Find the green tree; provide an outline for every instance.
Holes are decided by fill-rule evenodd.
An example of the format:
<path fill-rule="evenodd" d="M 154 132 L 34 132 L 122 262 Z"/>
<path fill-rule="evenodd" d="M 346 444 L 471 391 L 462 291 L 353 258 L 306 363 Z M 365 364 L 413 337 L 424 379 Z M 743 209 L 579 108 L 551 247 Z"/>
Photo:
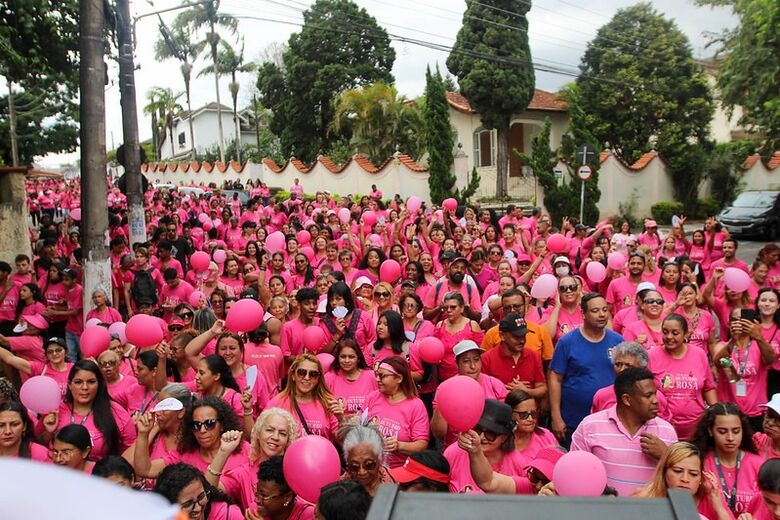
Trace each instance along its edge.
<path fill-rule="evenodd" d="M 273 112 L 271 130 L 280 137 L 283 151 L 287 157 L 292 154 L 305 161 L 312 161 L 323 150 L 328 150 L 333 142 L 343 137 L 329 131 L 335 112 L 334 100 L 340 93 L 355 87 L 381 82 L 389 84 L 393 82 L 391 71 L 395 55 L 386 32 L 367 11 L 349 0 L 318 0 L 303 13 L 304 24 L 300 32 L 292 35 L 289 40 L 289 48 L 284 54 L 284 71 L 278 65 L 268 62 L 264 63 L 258 76 L 258 87 L 261 93 L 263 104 Z"/>
<path fill-rule="evenodd" d="M 221 37 L 216 29 L 220 28 L 228 30 L 234 35 L 238 26 L 237 18 L 229 14 L 219 12 L 220 0 L 210 0 L 210 1 L 196 5 L 181 14 L 182 22 L 186 24 L 194 31 L 206 29 L 205 38 L 199 42 L 199 49 L 210 48 L 215 82 L 215 91 L 217 107 L 218 122 L 220 159 L 224 161 L 224 149 L 225 145 L 222 121 L 222 107 L 220 99 L 219 80 L 220 73 L 218 51 L 218 47 Z"/>
<path fill-rule="evenodd" d="M 184 83 L 187 108 L 191 150 L 191 158 L 195 160 L 195 142 L 192 118 L 190 117 L 192 113 L 191 96 L 191 76 L 193 64 L 200 54 L 201 46 L 195 41 L 193 32 L 182 13 L 176 17 L 170 29 L 160 21 L 160 28 L 161 36 L 155 43 L 154 48 L 155 58 L 162 61 L 173 58 L 181 62 L 180 69 Z"/>
<path fill-rule="evenodd" d="M 184 93 L 174 93 L 171 88 L 153 87 L 147 93 L 147 104 L 144 108 L 145 113 L 152 115 L 153 133 L 153 137 L 155 134 L 155 122 L 157 127 L 156 135 L 159 143 L 155 148 L 158 156 L 158 161 L 161 157 L 161 152 L 160 147 L 164 141 L 166 130 L 168 133 L 171 155 L 171 159 L 176 156 L 173 131 L 175 118 L 182 112 L 182 108 L 178 101 Z"/>
<path fill-rule="evenodd" d="M 212 65 L 206 67 L 199 72 L 199 77 L 203 75 L 220 73 L 231 77 L 229 88 L 231 94 L 233 109 L 233 121 L 235 130 L 236 156 L 236 161 L 241 162 L 241 144 L 240 123 L 237 110 L 238 96 L 240 85 L 237 80 L 237 74 L 256 71 L 256 63 L 244 61 L 244 45 L 242 39 L 240 50 L 237 51 L 229 44 L 223 40 L 221 41 L 222 49 L 218 56 L 219 67 L 217 69 Z"/>
<path fill-rule="evenodd" d="M 630 164 L 648 150 L 656 150 L 665 161 L 673 177 L 676 198 L 686 203 L 695 203 L 698 188 L 704 176 L 707 152 L 711 145 L 708 138 L 713 105 L 706 77 L 694 60 L 689 42 L 673 21 L 664 18 L 647 3 L 641 3 L 617 12 L 610 22 L 600 28 L 595 38 L 589 43 L 580 66 L 581 74 L 577 81 L 581 106 L 588 116 L 591 130 L 599 145 L 609 148 L 618 158 Z"/>
<path fill-rule="evenodd" d="M 721 208 L 732 202 L 739 193 L 744 172 L 744 161 L 759 148 L 760 142 L 745 140 L 740 140 L 732 142 L 717 144 L 708 159 L 707 177 L 711 184 L 711 196 L 716 206 Z"/>
<path fill-rule="evenodd" d="M 496 195 L 500 198 L 507 197 L 508 171 L 508 134 L 512 115 L 524 111 L 530 102 L 534 93 L 535 78 L 528 41 L 528 23 L 526 15 L 531 6 L 530 0 L 486 0 L 468 2 L 462 26 L 458 33 L 456 42 L 447 60 L 448 70 L 457 77 L 461 92 L 480 115 L 481 122 L 487 129 L 497 129 L 497 170 Z"/>
<path fill-rule="evenodd" d="M 452 173 L 453 151 L 455 143 L 455 135 L 450 122 L 449 107 L 446 96 L 445 85 L 437 66 L 436 73 L 432 75 L 429 66 L 426 70 L 425 102 L 423 111 L 425 127 L 425 144 L 428 155 L 429 186 L 431 202 L 437 204 L 451 196 L 457 177 Z"/>
<path fill-rule="evenodd" d="M 722 61 L 718 71 L 717 82 L 723 104 L 732 111 L 738 105 L 744 109 L 740 123 L 762 133 L 766 140 L 764 150 L 774 151 L 780 144 L 780 91 L 778 85 L 780 69 L 780 4 L 775 0 L 696 0 L 699 5 L 729 6 L 740 19 L 740 25 L 732 30 L 724 30 L 714 41 L 723 45 L 720 50 Z"/>
<path fill-rule="evenodd" d="M 351 143 L 358 152 L 365 154 L 376 166 L 389 158 L 397 149 L 413 157 L 418 157 L 422 149 L 422 131 L 423 121 L 421 112 L 418 104 L 409 102 L 404 96 L 399 96 L 395 87 L 379 82 L 368 86 L 347 90 L 337 99 L 332 128 L 336 135 L 351 134 Z"/>

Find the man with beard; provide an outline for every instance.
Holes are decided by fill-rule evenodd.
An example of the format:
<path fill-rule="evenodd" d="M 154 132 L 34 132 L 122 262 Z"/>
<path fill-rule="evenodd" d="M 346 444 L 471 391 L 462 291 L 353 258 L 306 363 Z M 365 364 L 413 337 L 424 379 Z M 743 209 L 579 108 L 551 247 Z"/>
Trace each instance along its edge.
<path fill-rule="evenodd" d="M 592 400 L 597 390 L 613 383 L 615 376 L 609 351 L 623 340 L 622 336 L 607 328 L 609 317 L 608 304 L 602 295 L 592 292 L 584 295 L 581 302 L 584 324 L 561 337 L 555 348 L 550 366 L 548 381 L 552 421 L 552 430 L 566 448 L 571 441 L 571 436 L 585 416 L 589 414 L 592 404 Z"/>
<path fill-rule="evenodd" d="M 610 312 L 614 315 L 619 311 L 624 308 L 632 305 L 637 291 L 637 287 L 642 281 L 642 275 L 645 269 L 646 259 L 644 254 L 640 252 L 633 252 L 629 255 L 628 266 L 628 276 L 622 276 L 611 281 L 607 290 L 606 296 L 606 300 L 610 307 Z"/>
<path fill-rule="evenodd" d="M 465 280 L 467 269 L 469 262 L 465 257 L 457 257 L 449 265 L 447 276 L 428 290 L 425 298 L 423 315 L 426 320 L 438 322 L 441 311 L 441 303 L 444 295 L 451 291 L 458 292 L 462 295 L 466 303 L 464 313 L 469 319 L 479 322 L 481 317 L 481 305 L 479 291 L 472 285 L 468 284 Z"/>

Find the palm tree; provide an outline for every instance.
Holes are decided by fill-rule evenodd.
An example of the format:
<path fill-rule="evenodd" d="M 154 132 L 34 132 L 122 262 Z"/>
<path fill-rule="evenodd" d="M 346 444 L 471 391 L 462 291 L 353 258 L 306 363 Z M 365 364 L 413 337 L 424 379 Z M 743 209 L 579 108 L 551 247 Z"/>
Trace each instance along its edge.
<path fill-rule="evenodd" d="M 244 63 L 244 46 L 242 38 L 240 51 L 236 52 L 228 43 L 223 40 L 220 42 L 223 48 L 218 55 L 219 72 L 224 75 L 230 74 L 231 80 L 229 87 L 231 93 L 233 106 L 233 120 L 235 128 L 235 135 L 237 162 L 241 163 L 241 137 L 240 124 L 237 112 L 237 106 L 238 94 L 240 86 L 237 80 L 237 74 L 256 71 L 257 65 L 252 62 Z M 213 66 L 209 65 L 199 72 L 198 76 L 215 73 L 217 72 Z"/>
<path fill-rule="evenodd" d="M 159 150 L 161 142 L 159 134 L 160 130 L 158 119 L 158 114 L 160 111 L 160 103 L 155 91 L 153 89 L 147 92 L 146 97 L 148 102 L 144 107 L 144 113 L 151 115 L 152 137 L 152 141 L 155 161 L 159 161 L 161 157 L 160 150 Z"/>
<path fill-rule="evenodd" d="M 150 102 L 144 107 L 145 112 L 152 115 L 153 125 L 157 124 L 157 136 L 161 143 L 164 139 L 159 136 L 159 129 L 163 128 L 163 136 L 166 130 L 167 130 L 170 141 L 171 153 L 171 157 L 175 156 L 174 138 L 173 133 L 175 117 L 180 114 L 183 109 L 178 101 L 183 94 L 182 92 L 174 93 L 171 88 L 153 87 L 147 92 L 147 99 Z M 155 148 L 158 159 L 162 157 L 157 143 Z"/>
<path fill-rule="evenodd" d="M 423 120 L 418 104 L 409 102 L 404 96 L 399 96 L 395 87 L 379 82 L 368 86 L 352 89 L 345 92 L 338 99 L 331 131 L 352 134 L 352 142 L 360 152 L 365 153 L 371 161 L 377 164 L 386 159 L 398 149 L 414 157 L 418 156 L 422 148 L 422 136 Z"/>
<path fill-rule="evenodd" d="M 204 28 L 208 28 L 205 38 L 198 43 L 198 48 L 203 50 L 206 46 L 210 47 L 214 73 L 217 108 L 218 113 L 219 147 L 220 160 L 224 162 L 224 138 L 222 121 L 221 117 L 222 113 L 219 89 L 219 79 L 218 44 L 221 38 L 216 31 L 217 27 L 221 27 L 230 30 L 234 35 L 238 25 L 237 19 L 231 15 L 219 12 L 220 0 L 213 0 L 194 6 L 180 15 L 182 19 L 194 32 Z"/>
<path fill-rule="evenodd" d="M 174 21 L 170 29 L 163 23 L 161 17 L 159 21 L 161 36 L 154 44 L 155 59 L 164 60 L 174 58 L 181 62 L 180 70 L 184 81 L 187 108 L 191 150 L 191 157 L 194 161 L 196 154 L 192 117 L 191 94 L 191 80 L 192 64 L 197 58 L 200 53 L 200 46 L 194 40 L 194 35 L 183 17 L 179 14 Z"/>

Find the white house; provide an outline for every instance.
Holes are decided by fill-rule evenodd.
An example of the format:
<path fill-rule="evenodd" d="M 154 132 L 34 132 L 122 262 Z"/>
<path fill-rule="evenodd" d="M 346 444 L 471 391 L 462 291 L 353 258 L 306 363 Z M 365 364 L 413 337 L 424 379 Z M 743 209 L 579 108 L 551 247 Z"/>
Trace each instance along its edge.
<path fill-rule="evenodd" d="M 203 154 L 208 150 L 215 149 L 219 143 L 218 112 L 218 104 L 213 102 L 192 111 L 193 130 L 196 153 Z M 185 111 L 175 118 L 173 136 L 174 142 L 171 148 L 170 137 L 167 132 L 160 149 L 162 160 L 188 160 L 192 145 L 190 139 L 189 124 L 190 114 Z M 256 144 L 256 132 L 246 109 L 238 113 L 242 146 Z M 235 138 L 236 130 L 233 118 L 232 108 L 222 105 L 222 111 L 221 115 L 223 130 L 224 146 L 227 147 Z"/>

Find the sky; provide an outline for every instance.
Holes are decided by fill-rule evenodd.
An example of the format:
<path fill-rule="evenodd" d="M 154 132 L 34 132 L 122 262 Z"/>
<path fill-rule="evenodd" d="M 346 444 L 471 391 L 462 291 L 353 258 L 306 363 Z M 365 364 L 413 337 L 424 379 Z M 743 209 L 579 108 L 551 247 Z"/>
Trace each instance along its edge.
<path fill-rule="evenodd" d="M 619 9 L 635 4 L 635 0 L 602 0 L 586 4 L 580 0 L 534 0 L 528 16 L 531 53 L 536 64 L 561 70 L 565 73 L 536 72 L 537 89 L 556 91 L 576 77 L 577 67 L 588 43 Z M 462 23 L 465 2 L 457 0 L 354 0 L 364 8 L 392 35 L 452 46 Z M 222 35 L 234 44 L 237 38 L 244 38 L 246 60 L 258 61 L 271 46 L 287 41 L 290 35 L 300 29 L 303 11 L 314 0 L 222 0 L 220 10 L 239 18 L 239 28 L 235 36 L 227 32 Z M 131 7 L 137 19 L 136 72 L 139 136 L 142 141 L 151 137 L 151 119 L 143 113 L 147 91 L 155 86 L 172 88 L 176 93 L 185 90 L 177 61 L 156 62 L 153 51 L 154 43 L 160 36 L 157 17 L 142 15 L 180 5 L 182 0 L 132 0 Z M 737 20 L 728 9 L 696 6 L 692 0 L 652 0 L 651 4 L 661 14 L 674 20 L 689 39 L 696 59 L 714 55 L 714 48 L 708 48 L 708 35 L 737 25 Z M 393 71 L 399 93 L 411 99 L 423 94 L 425 67 L 438 65 L 445 73 L 447 52 L 393 40 L 396 56 Z M 109 65 L 110 84 L 106 89 L 106 147 L 110 150 L 122 144 L 120 95 L 117 82 L 118 68 L 114 60 Z M 216 99 L 213 76 L 196 77 L 198 72 L 210 63 L 209 54 L 196 61 L 193 74 L 192 91 L 193 110 Z M 43 167 L 53 169 L 78 160 L 78 152 L 70 154 L 51 154 L 38 161 Z M 255 74 L 244 74 L 240 76 L 239 107 L 247 105 L 255 80 Z M 222 77 L 220 81 L 221 102 L 230 107 L 229 77 Z M 161 13 L 162 20 L 169 25 L 178 12 Z"/>

